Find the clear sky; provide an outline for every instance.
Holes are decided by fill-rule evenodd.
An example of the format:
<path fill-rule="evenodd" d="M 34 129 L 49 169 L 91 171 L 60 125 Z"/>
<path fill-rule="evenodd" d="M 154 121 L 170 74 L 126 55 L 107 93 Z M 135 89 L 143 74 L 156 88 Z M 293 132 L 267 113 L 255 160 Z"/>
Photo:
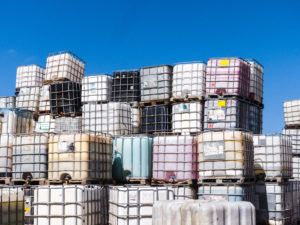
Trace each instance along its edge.
<path fill-rule="evenodd" d="M 48 53 L 64 50 L 70 50 L 86 61 L 86 74 L 99 73 L 111 73 L 115 70 L 124 69 L 132 69 L 150 65 L 169 64 L 186 61 L 205 60 L 211 57 L 237 56 L 245 58 L 255 58 L 265 66 L 264 111 L 264 133 L 279 133 L 284 126 L 282 102 L 291 99 L 300 98 L 300 0 L 282 1 L 272 0 L 249 1 L 245 0 L 183 1 L 172 0 L 168 1 L 144 0 L 102 1 L 77 0 L 9 1 L 2 0 L 0 4 L 0 95 L 10 95 L 14 94 L 16 68 L 21 65 L 34 64 L 45 66 Z"/>

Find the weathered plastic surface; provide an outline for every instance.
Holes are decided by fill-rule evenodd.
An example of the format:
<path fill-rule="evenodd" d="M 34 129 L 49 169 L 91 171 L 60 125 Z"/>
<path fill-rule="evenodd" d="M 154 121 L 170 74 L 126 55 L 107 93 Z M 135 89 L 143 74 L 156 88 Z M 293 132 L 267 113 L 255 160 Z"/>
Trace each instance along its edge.
<path fill-rule="evenodd" d="M 37 133 L 45 133 L 54 132 L 55 130 L 55 120 L 57 120 L 52 117 L 54 116 L 48 115 L 39 115 L 38 120 L 35 126 L 35 130 L 33 130 Z"/>
<path fill-rule="evenodd" d="M 288 225 L 292 224 L 293 216 L 293 186 L 292 182 L 285 183 L 281 183 L 283 184 L 272 182 L 274 183 L 266 183 L 256 184 L 256 202 L 257 218 L 258 224 L 284 225 Z"/>
<path fill-rule="evenodd" d="M 175 65 L 173 69 L 172 90 L 172 97 L 176 99 L 193 98 L 200 98 L 205 96 L 206 78 L 206 67 L 205 63 L 201 62 L 190 62 L 192 63 L 186 62 L 188 63 L 182 63 Z"/>
<path fill-rule="evenodd" d="M 168 181 L 180 181 L 198 179 L 198 157 L 197 140 L 194 136 L 184 135 L 163 135 L 161 136 L 156 136 L 153 140 L 153 157 L 152 176 L 154 179 Z"/>
<path fill-rule="evenodd" d="M 208 60 L 207 64 L 206 73 L 206 93 L 209 95 L 225 95 L 223 94 L 232 95 L 240 95 L 245 97 L 249 97 L 250 75 L 250 67 L 249 63 L 244 60 L 240 58 L 214 58 Z"/>
<path fill-rule="evenodd" d="M 285 125 L 288 126 L 292 126 L 290 127 L 296 126 L 300 126 L 300 99 L 294 99 L 296 100 L 287 101 L 283 102 L 284 114 Z"/>
<path fill-rule="evenodd" d="M 117 180 L 134 179 L 151 179 L 152 155 L 152 144 L 153 142 L 152 137 L 141 135 L 143 136 L 130 136 L 126 137 L 126 136 L 115 137 L 113 141 L 113 178 Z"/>
<path fill-rule="evenodd" d="M 297 180 L 300 180 L 300 156 L 293 156 L 292 159 L 292 177 Z"/>
<path fill-rule="evenodd" d="M 13 148 L 14 136 L 9 134 L 1 134 L 0 137 L 0 178 L 3 177 L 11 177 L 12 175 L 12 156 Z"/>
<path fill-rule="evenodd" d="M 165 65 L 161 66 L 145 67 L 140 69 L 141 91 L 141 101 L 163 100 L 167 100 L 169 99 L 171 95 L 172 73 L 172 67 L 168 65 Z"/>
<path fill-rule="evenodd" d="M 17 68 L 16 81 L 16 88 L 29 87 L 35 87 L 33 86 L 41 87 L 42 85 L 42 83 L 45 77 L 45 69 L 39 66 L 35 65 L 28 65 L 26 66 L 20 66 Z"/>
<path fill-rule="evenodd" d="M 82 118 L 83 119 L 82 123 L 82 127 L 83 131 L 95 131 L 109 134 L 114 135 L 126 135 L 131 134 L 132 130 L 131 113 L 131 108 L 129 104 L 116 102 L 108 102 L 110 103 L 96 104 L 87 104 L 83 105 L 82 109 L 83 113 Z"/>
<path fill-rule="evenodd" d="M 112 176 L 112 171 L 111 167 L 112 163 L 112 142 L 111 137 L 92 133 L 75 133 L 71 134 L 51 134 L 49 137 L 49 152 L 48 175 L 48 180 L 64 180 L 68 174 L 72 180 L 110 180 Z"/>
<path fill-rule="evenodd" d="M 204 130 L 212 130 L 233 129 L 237 128 L 251 131 L 256 134 L 260 134 L 262 131 L 262 109 L 258 106 L 237 98 L 221 98 L 217 99 L 215 98 L 205 100 L 204 119 Z"/>
<path fill-rule="evenodd" d="M 161 200 L 174 200 L 175 196 L 172 188 L 163 186 L 155 187 L 143 185 L 144 186 L 110 186 L 109 199 L 109 225 L 152 225 L 152 208 L 154 203 Z"/>
<path fill-rule="evenodd" d="M 203 200 L 194 200 L 186 201 L 175 200 L 171 201 L 159 201 L 154 204 L 153 209 L 153 225 L 159 225 L 163 224 L 168 225 L 256 225 L 255 211 L 255 207 L 249 202 L 238 202 L 216 201 L 211 202 Z"/>
<path fill-rule="evenodd" d="M 132 129 L 132 133 L 135 134 L 139 134 L 140 132 L 140 108 L 138 108 L 132 107 L 131 110 L 131 115 Z"/>
<path fill-rule="evenodd" d="M 268 178 L 279 177 L 283 177 L 290 178 L 292 175 L 292 147 L 291 140 L 288 136 L 282 135 L 254 135 L 253 139 L 254 149 L 254 158 L 255 174 L 264 174 Z"/>
<path fill-rule="evenodd" d="M 199 161 L 199 178 L 234 178 L 253 177 L 253 141 L 251 133 L 233 130 L 226 130 L 228 131 L 205 132 L 201 133 L 198 137 Z"/>
<path fill-rule="evenodd" d="M 50 112 L 51 108 L 50 107 L 50 85 L 43 85 L 40 90 L 40 94 L 39 109 L 40 112 Z"/>
<path fill-rule="evenodd" d="M 203 129 L 203 103 L 199 102 L 192 102 L 188 103 L 178 103 L 173 105 L 172 108 L 172 129 L 173 133 L 177 133 L 186 134 L 201 132 Z"/>
<path fill-rule="evenodd" d="M 221 200 L 233 202 L 238 201 L 248 201 L 254 203 L 255 203 L 255 188 L 253 184 L 244 184 L 228 183 L 220 184 L 206 183 L 202 183 L 198 188 L 198 198 L 201 200 L 206 200 L 217 201 Z"/>
<path fill-rule="evenodd" d="M 295 154 L 300 155 L 300 129 L 298 128 L 285 128 L 287 129 L 283 129 L 282 134 L 289 136 L 291 139 L 292 144 L 292 148 L 293 154 Z"/>
<path fill-rule="evenodd" d="M 7 186 L 0 186 L 0 224 L 3 225 L 23 225 L 24 223 L 24 193 L 23 188 L 19 187 Z"/>
<path fill-rule="evenodd" d="M 31 111 L 21 109 L 1 108 L 0 109 L 0 128 L 1 134 L 13 134 L 28 133 L 32 133 L 34 129 L 35 123 L 33 119 L 33 112 Z"/>
<path fill-rule="evenodd" d="M 40 93 L 41 87 L 37 86 L 35 87 L 26 87 L 20 88 L 20 91 L 17 97 L 16 98 L 16 108 L 19 108 L 29 110 L 36 112 L 38 111 L 39 107 Z"/>
<path fill-rule="evenodd" d="M 28 217 L 32 217 L 35 225 L 47 224 L 64 225 L 70 224 L 85 225 L 92 225 L 97 224 L 102 225 L 106 225 L 108 221 L 108 189 L 105 187 L 93 185 L 69 185 L 67 186 L 39 186 L 34 189 L 34 194 L 30 209 L 32 214 Z"/>
<path fill-rule="evenodd" d="M 15 108 L 16 106 L 16 97 L 14 96 L 6 96 L 4 97 L 0 97 L 0 108 Z"/>
<path fill-rule="evenodd" d="M 84 75 L 85 66 L 85 62 L 78 57 L 72 53 L 67 51 L 68 52 L 62 52 L 54 53 L 48 56 L 47 60 L 45 76 L 45 80 L 52 81 L 66 79 L 70 81 L 77 82 L 81 82 L 82 79 Z"/>
<path fill-rule="evenodd" d="M 55 119 L 55 132 L 58 133 L 67 133 L 80 132 L 82 129 L 82 117 L 78 117 L 80 116 L 76 117 L 60 117 Z"/>
<path fill-rule="evenodd" d="M 82 81 L 82 102 L 84 103 L 88 103 L 105 102 L 110 101 L 111 97 L 112 87 L 111 88 L 112 82 L 112 76 L 107 74 L 100 74 L 98 75 L 93 75 L 85 76 Z"/>
<path fill-rule="evenodd" d="M 29 176 L 33 179 L 47 179 L 48 150 L 48 136 L 43 134 L 34 134 L 30 135 L 19 135 L 14 137 L 13 151 L 12 176 L 13 180 L 17 180 L 21 179 L 26 180 Z"/>
<path fill-rule="evenodd" d="M 249 59 L 245 60 L 250 64 L 250 80 L 249 97 L 260 103 L 263 103 L 263 81 L 264 69 L 262 65 L 254 59 Z"/>

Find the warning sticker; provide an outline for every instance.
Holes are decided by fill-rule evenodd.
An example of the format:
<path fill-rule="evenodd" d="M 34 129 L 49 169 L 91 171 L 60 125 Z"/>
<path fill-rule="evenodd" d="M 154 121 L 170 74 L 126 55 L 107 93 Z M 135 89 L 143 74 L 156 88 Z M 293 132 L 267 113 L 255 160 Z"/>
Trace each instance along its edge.
<path fill-rule="evenodd" d="M 224 142 L 222 141 L 217 141 L 213 142 L 204 142 L 203 145 L 203 155 L 204 159 L 223 159 L 225 158 L 224 149 Z"/>
<path fill-rule="evenodd" d="M 25 212 L 27 212 L 31 209 L 27 206 L 24 208 Z"/>
<path fill-rule="evenodd" d="M 224 100 L 220 101 L 218 101 L 218 107 L 226 107 L 226 101 Z"/>
<path fill-rule="evenodd" d="M 211 108 L 213 109 L 208 109 L 208 120 L 211 121 L 216 121 L 225 120 L 226 113 L 226 109 L 224 108 Z"/>
<path fill-rule="evenodd" d="M 220 60 L 220 66 L 228 66 L 229 64 L 229 60 Z"/>
<path fill-rule="evenodd" d="M 40 130 L 50 130 L 50 122 L 40 122 Z"/>

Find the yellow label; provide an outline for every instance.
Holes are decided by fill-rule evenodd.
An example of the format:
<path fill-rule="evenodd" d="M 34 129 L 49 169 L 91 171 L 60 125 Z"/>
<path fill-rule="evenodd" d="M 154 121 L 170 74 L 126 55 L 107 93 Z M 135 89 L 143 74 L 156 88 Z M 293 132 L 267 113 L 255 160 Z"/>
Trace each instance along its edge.
<path fill-rule="evenodd" d="M 219 101 L 218 103 L 218 107 L 225 107 L 226 105 L 226 101 L 222 100 L 224 101 Z"/>
<path fill-rule="evenodd" d="M 229 60 L 221 60 L 220 63 L 221 66 L 228 66 L 229 64 Z"/>
<path fill-rule="evenodd" d="M 27 206 L 23 209 L 25 209 L 25 212 L 27 212 L 31 209 Z"/>

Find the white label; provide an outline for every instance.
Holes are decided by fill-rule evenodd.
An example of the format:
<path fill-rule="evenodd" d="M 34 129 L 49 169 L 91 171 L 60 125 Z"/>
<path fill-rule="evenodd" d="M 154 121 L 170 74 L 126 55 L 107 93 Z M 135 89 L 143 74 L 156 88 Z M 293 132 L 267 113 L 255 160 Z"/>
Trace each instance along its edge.
<path fill-rule="evenodd" d="M 225 120 L 226 111 L 225 110 L 227 109 L 221 108 L 214 108 L 212 109 L 208 109 L 208 120 L 214 121 Z"/>
<path fill-rule="evenodd" d="M 70 141 L 60 141 L 62 142 L 58 142 L 58 152 L 74 152 L 74 143 Z"/>
<path fill-rule="evenodd" d="M 40 122 L 40 130 L 49 130 L 50 128 L 50 122 Z"/>
<path fill-rule="evenodd" d="M 222 141 L 218 141 L 214 142 L 204 142 L 203 145 L 203 155 L 204 159 L 223 159 L 225 158 L 224 151 L 224 142 Z"/>
<path fill-rule="evenodd" d="M 203 200 L 216 201 L 224 201 L 222 200 L 228 201 L 228 196 L 224 195 L 217 195 L 219 196 L 211 195 L 205 195 L 204 197 L 203 195 Z"/>
<path fill-rule="evenodd" d="M 90 83 L 90 88 L 89 88 L 91 93 L 94 93 L 92 94 L 96 93 L 96 84 L 94 83 Z"/>

